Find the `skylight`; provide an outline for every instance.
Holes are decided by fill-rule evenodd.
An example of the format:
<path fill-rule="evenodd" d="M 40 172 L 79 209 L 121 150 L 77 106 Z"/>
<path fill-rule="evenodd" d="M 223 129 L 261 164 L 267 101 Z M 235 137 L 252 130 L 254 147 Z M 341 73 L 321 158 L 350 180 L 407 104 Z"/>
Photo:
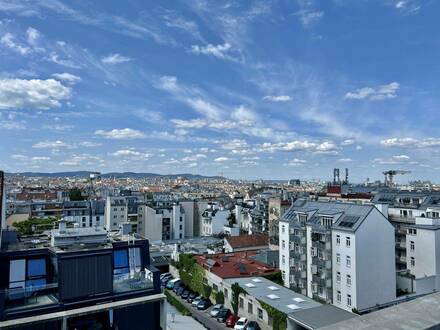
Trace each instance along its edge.
<path fill-rule="evenodd" d="M 273 291 L 279 290 L 280 289 L 274 286 L 269 286 L 268 288 Z"/>
<path fill-rule="evenodd" d="M 294 304 L 290 304 L 285 307 L 287 307 L 293 310 L 300 309 L 300 307 Z"/>
<path fill-rule="evenodd" d="M 245 286 L 251 288 L 255 287 L 255 285 L 251 283 L 246 283 Z"/>
<path fill-rule="evenodd" d="M 274 294 L 270 294 L 266 296 L 268 297 L 268 298 L 272 300 L 279 299 L 280 297 Z"/>
<path fill-rule="evenodd" d="M 293 298 L 293 300 L 299 303 L 306 301 L 305 300 L 301 298 L 297 297 L 298 298 Z"/>
<path fill-rule="evenodd" d="M 253 279 L 252 280 L 252 281 L 258 283 L 262 282 L 262 280 L 257 278 Z"/>

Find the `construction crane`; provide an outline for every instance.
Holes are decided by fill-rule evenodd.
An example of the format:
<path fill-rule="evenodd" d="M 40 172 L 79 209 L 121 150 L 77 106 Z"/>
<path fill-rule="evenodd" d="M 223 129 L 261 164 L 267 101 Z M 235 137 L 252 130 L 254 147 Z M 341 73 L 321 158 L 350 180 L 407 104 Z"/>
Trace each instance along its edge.
<path fill-rule="evenodd" d="M 384 171 L 383 173 L 385 177 L 384 180 L 385 186 L 392 187 L 394 184 L 393 179 L 395 175 L 399 174 L 403 175 L 406 174 L 411 173 L 411 171 L 401 170 L 387 170 L 389 171 Z"/>

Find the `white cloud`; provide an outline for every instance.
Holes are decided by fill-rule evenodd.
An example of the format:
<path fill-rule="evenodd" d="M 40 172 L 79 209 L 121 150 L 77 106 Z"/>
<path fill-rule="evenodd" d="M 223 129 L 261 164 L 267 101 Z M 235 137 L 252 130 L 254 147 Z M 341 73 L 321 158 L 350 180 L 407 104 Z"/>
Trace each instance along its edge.
<path fill-rule="evenodd" d="M 410 159 L 410 157 L 406 155 L 402 154 L 403 155 L 398 155 L 392 156 L 392 160 L 393 159 L 397 161 L 405 161 Z"/>
<path fill-rule="evenodd" d="M 393 138 L 387 139 L 380 141 L 381 144 L 386 147 L 395 147 L 416 148 L 440 147 L 440 138 L 430 138 L 418 139 L 407 137 L 403 138 Z"/>
<path fill-rule="evenodd" d="M 207 158 L 208 157 L 204 154 L 196 154 L 194 155 L 188 156 L 181 159 L 182 162 L 197 162 L 198 160 Z"/>
<path fill-rule="evenodd" d="M 354 161 L 350 158 L 342 158 L 337 160 L 339 161 L 337 162 L 350 162 Z"/>
<path fill-rule="evenodd" d="M 287 102 L 292 100 L 292 98 L 290 96 L 286 95 L 268 95 L 263 97 L 263 100 L 273 102 Z"/>
<path fill-rule="evenodd" d="M 26 108 L 47 109 L 60 106 L 62 101 L 71 97 L 71 89 L 63 85 L 58 81 L 53 79 L 42 80 L 38 79 L 32 79 L 28 80 L 24 79 L 0 79 L 0 109 L 13 109 Z"/>
<path fill-rule="evenodd" d="M 316 24 L 323 18 L 325 13 L 322 11 L 315 11 L 307 9 L 304 9 L 294 13 L 298 16 L 301 23 L 305 28 L 308 28 Z"/>
<path fill-rule="evenodd" d="M 239 106 L 238 108 L 234 109 L 234 110 L 231 115 L 231 119 L 238 121 L 240 124 L 251 125 L 256 122 L 257 122 L 258 118 L 256 114 L 254 112 L 247 108 L 243 106 Z"/>
<path fill-rule="evenodd" d="M 197 129 L 205 127 L 207 124 L 207 122 L 205 120 L 201 119 L 185 120 L 177 119 L 171 119 L 170 121 L 178 128 L 197 128 Z"/>
<path fill-rule="evenodd" d="M 28 54 L 31 50 L 29 47 L 18 44 L 15 40 L 14 36 L 10 33 L 8 32 L 0 38 L 0 44 L 9 49 L 13 51 L 17 52 L 22 55 L 24 55 Z"/>
<path fill-rule="evenodd" d="M 71 149 L 76 147 L 72 145 L 64 142 L 60 140 L 55 140 L 57 141 L 42 141 L 32 145 L 33 148 L 42 149 L 48 148 L 51 149 Z"/>
<path fill-rule="evenodd" d="M 115 151 L 117 152 L 111 153 L 112 156 L 119 157 L 134 159 L 141 160 L 145 160 L 149 159 L 152 155 L 148 153 L 140 152 L 135 150 L 129 149 L 123 149 L 119 150 Z"/>
<path fill-rule="evenodd" d="M 104 160 L 99 157 L 94 155 L 84 154 L 74 154 L 69 158 L 59 163 L 59 165 L 64 166 L 86 166 L 84 165 L 93 166 L 102 166 L 105 162 Z"/>
<path fill-rule="evenodd" d="M 117 53 L 113 53 L 101 58 L 101 61 L 105 64 L 118 64 L 131 61 L 132 60 L 131 58 Z"/>
<path fill-rule="evenodd" d="M 396 93 L 400 87 L 400 84 L 396 82 L 392 82 L 392 83 L 375 87 L 366 87 L 358 89 L 353 92 L 349 92 L 345 94 L 345 99 L 363 99 L 375 101 L 395 98 L 397 97 Z"/>
<path fill-rule="evenodd" d="M 26 32 L 27 37 L 27 41 L 30 45 L 35 46 L 36 46 L 40 37 L 40 32 L 34 28 L 30 27 L 29 27 Z"/>
<path fill-rule="evenodd" d="M 354 144 L 355 142 L 355 140 L 353 139 L 347 139 L 341 142 L 342 147 L 343 146 L 350 146 Z"/>
<path fill-rule="evenodd" d="M 292 166 L 301 166 L 308 162 L 307 161 L 302 159 L 295 158 L 291 160 L 285 165 Z"/>
<path fill-rule="evenodd" d="M 229 160 L 229 158 L 227 157 L 217 157 L 219 158 L 215 158 L 214 161 L 217 162 L 225 162 Z"/>
<path fill-rule="evenodd" d="M 128 128 L 123 128 L 125 129 L 114 129 L 109 131 L 99 130 L 95 131 L 95 134 L 98 135 L 102 136 L 108 139 L 136 139 L 145 138 L 146 136 L 143 132 L 136 130 Z"/>
<path fill-rule="evenodd" d="M 215 45 L 209 44 L 205 46 L 193 45 L 191 48 L 191 52 L 198 55 L 200 54 L 209 55 L 222 59 L 229 58 L 228 56 L 228 52 L 230 51 L 232 46 L 228 43 L 224 43 L 224 44 Z"/>
<path fill-rule="evenodd" d="M 56 73 L 51 76 L 59 80 L 67 82 L 73 84 L 77 83 L 81 81 L 81 78 L 78 76 L 68 73 Z"/>

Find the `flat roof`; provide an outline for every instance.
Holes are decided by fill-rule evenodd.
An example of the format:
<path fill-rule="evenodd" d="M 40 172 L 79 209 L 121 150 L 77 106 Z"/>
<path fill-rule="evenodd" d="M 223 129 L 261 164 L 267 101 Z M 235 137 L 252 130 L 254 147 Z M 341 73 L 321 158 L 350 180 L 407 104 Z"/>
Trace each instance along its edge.
<path fill-rule="evenodd" d="M 299 310 L 295 312 L 288 315 L 288 318 L 293 321 L 307 327 L 311 329 L 317 329 L 340 322 L 346 320 L 359 317 L 357 315 L 344 310 L 339 308 L 332 305 L 323 305 L 313 308 Z"/>
<path fill-rule="evenodd" d="M 251 278 L 235 278 L 225 279 L 224 281 L 230 285 L 237 283 L 248 292 L 248 294 L 282 312 L 287 314 L 321 306 L 321 304 L 308 297 L 291 290 L 283 286 L 277 284 L 263 277 L 253 277 Z"/>
<path fill-rule="evenodd" d="M 327 330 L 350 330 L 354 329 L 369 330 L 377 329 L 386 330 L 407 330 L 430 329 L 440 324 L 440 293 L 434 293 L 413 300 L 408 302 L 399 304 L 391 307 L 367 314 L 358 317 L 321 328 Z"/>

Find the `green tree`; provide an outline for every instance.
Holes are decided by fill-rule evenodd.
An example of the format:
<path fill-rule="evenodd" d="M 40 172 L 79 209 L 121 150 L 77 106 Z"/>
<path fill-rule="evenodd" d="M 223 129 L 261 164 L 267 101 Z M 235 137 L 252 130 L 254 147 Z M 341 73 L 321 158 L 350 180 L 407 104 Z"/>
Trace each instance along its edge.
<path fill-rule="evenodd" d="M 186 254 L 184 253 L 179 255 L 179 262 L 173 265 L 179 270 L 179 275 L 182 282 L 192 290 L 202 295 L 204 294 L 203 282 L 205 273 L 204 268 L 198 265 L 192 254 Z"/>
<path fill-rule="evenodd" d="M 224 304 L 224 295 L 222 291 L 220 291 L 215 294 L 215 298 L 216 304 Z"/>
<path fill-rule="evenodd" d="M 284 313 L 267 304 L 260 300 L 258 300 L 262 308 L 266 310 L 267 314 L 272 318 L 272 324 L 273 330 L 286 330 L 287 328 L 287 315 Z"/>
<path fill-rule="evenodd" d="M 212 287 L 208 285 L 204 284 L 203 287 L 203 294 L 204 298 L 209 299 L 211 295 L 212 291 Z"/>
<path fill-rule="evenodd" d="M 80 189 L 78 188 L 73 188 L 69 190 L 69 199 L 72 201 L 80 201 L 84 200 L 84 197 L 83 197 Z"/>
<path fill-rule="evenodd" d="M 234 315 L 238 316 L 239 302 L 239 295 L 242 294 L 247 294 L 246 290 L 241 287 L 240 286 L 238 283 L 234 283 L 231 287 L 232 295 L 232 299 L 231 304 L 233 311 Z"/>

